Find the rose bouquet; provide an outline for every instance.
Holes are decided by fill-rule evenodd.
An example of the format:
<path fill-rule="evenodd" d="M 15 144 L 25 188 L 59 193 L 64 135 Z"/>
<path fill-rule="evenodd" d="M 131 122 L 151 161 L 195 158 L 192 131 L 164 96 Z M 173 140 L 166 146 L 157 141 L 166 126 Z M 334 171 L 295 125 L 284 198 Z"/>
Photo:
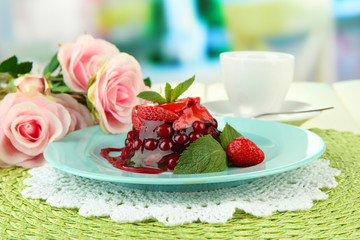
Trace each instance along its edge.
<path fill-rule="evenodd" d="M 136 97 L 138 93 L 145 90 L 151 84 L 148 79 L 143 80 L 140 66 L 136 59 L 130 55 L 119 51 L 113 44 L 101 39 L 96 39 L 86 34 L 79 37 L 75 43 L 65 43 L 60 46 L 58 51 L 43 70 L 41 74 L 32 71 L 32 62 L 19 62 L 16 56 L 11 57 L 0 63 L 0 95 L 1 99 L 0 106 L 0 167 L 9 167 L 13 166 L 32 167 L 40 166 L 45 162 L 43 152 L 49 143 L 60 139 L 70 132 L 97 124 L 107 133 L 122 133 L 128 131 L 131 126 L 131 111 L 134 105 L 141 104 L 141 99 Z"/>

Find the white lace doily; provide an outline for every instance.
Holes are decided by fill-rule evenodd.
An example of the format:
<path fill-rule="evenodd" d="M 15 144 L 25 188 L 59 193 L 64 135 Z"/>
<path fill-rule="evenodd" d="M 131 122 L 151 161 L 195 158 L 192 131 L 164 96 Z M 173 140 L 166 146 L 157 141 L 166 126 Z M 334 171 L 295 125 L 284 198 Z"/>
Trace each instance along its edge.
<path fill-rule="evenodd" d="M 47 165 L 29 170 L 32 177 L 24 180 L 24 184 L 30 186 L 21 192 L 26 197 L 45 200 L 50 206 L 65 208 L 79 208 L 79 214 L 85 217 L 100 216 L 108 216 L 115 221 L 126 222 L 134 222 L 153 218 L 167 225 L 175 225 L 189 223 L 199 220 L 203 222 L 214 223 L 224 223 L 233 216 L 236 208 L 259 217 L 269 216 L 276 211 L 290 211 L 308 209 L 313 206 L 313 200 L 325 200 L 328 196 L 319 189 L 324 188 L 333 188 L 338 185 L 334 177 L 339 175 L 341 171 L 329 167 L 329 160 L 320 159 L 294 170 L 280 174 L 266 177 L 231 188 L 200 192 L 183 192 L 176 193 L 147 191 L 127 188 L 109 182 L 105 182 L 84 178 L 66 173 Z"/>

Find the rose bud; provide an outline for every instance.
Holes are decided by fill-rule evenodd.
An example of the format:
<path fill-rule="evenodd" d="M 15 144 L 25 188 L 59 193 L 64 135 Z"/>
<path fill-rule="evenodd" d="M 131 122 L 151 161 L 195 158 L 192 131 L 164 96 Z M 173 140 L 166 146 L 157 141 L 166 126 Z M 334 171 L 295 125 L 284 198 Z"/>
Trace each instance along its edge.
<path fill-rule="evenodd" d="M 38 74 L 26 74 L 14 80 L 14 84 L 18 91 L 30 97 L 32 97 L 36 96 L 40 94 L 44 94 L 46 93 L 48 89 L 48 85 L 46 80 L 42 75 Z"/>

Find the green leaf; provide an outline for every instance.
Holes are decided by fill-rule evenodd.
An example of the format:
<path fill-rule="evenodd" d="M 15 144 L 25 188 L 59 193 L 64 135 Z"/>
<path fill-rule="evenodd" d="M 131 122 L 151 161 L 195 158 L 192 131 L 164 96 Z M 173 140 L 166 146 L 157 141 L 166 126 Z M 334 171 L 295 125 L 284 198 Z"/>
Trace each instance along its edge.
<path fill-rule="evenodd" d="M 9 86 L 8 84 L 10 90 L 13 90 L 15 87 L 15 82 L 14 84 L 15 80 L 13 77 L 9 82 Z"/>
<path fill-rule="evenodd" d="M 149 77 L 147 78 L 145 78 L 144 81 L 145 86 L 149 86 L 147 87 L 151 88 L 151 81 Z"/>
<path fill-rule="evenodd" d="M 66 93 L 70 91 L 70 88 L 65 84 L 66 83 L 62 81 L 58 81 L 54 83 L 52 83 L 51 92 L 56 93 Z"/>
<path fill-rule="evenodd" d="M 9 72 L 16 68 L 17 64 L 17 60 L 18 61 L 16 56 L 13 56 L 9 58 L 0 63 L 0 72 Z"/>
<path fill-rule="evenodd" d="M 236 138 L 240 137 L 244 137 L 231 126 L 227 123 L 226 123 L 225 127 L 222 132 L 221 132 L 219 137 L 220 139 L 221 144 L 224 150 L 226 150 L 227 145 Z"/>
<path fill-rule="evenodd" d="M 94 119 L 98 119 L 98 117 L 97 113 L 95 109 L 95 107 L 92 103 L 88 97 L 86 97 L 86 104 L 92 115 Z"/>
<path fill-rule="evenodd" d="M 195 79 L 195 74 L 194 76 L 187 80 L 179 84 L 173 89 L 171 98 L 171 102 L 173 102 L 181 95 L 191 86 Z"/>
<path fill-rule="evenodd" d="M 138 94 L 137 97 L 153 102 L 158 103 L 165 103 L 167 102 L 165 98 L 162 97 L 159 93 L 152 91 L 143 91 Z"/>
<path fill-rule="evenodd" d="M 16 71 L 12 72 L 16 75 L 13 77 L 17 77 L 18 74 L 24 74 L 29 73 L 32 69 L 32 64 L 34 63 L 30 62 L 23 62 L 19 63 L 16 67 Z"/>
<path fill-rule="evenodd" d="M 91 86 L 96 82 L 97 76 L 99 74 L 101 74 L 104 70 L 108 62 L 108 61 L 103 64 L 103 65 L 92 78 L 90 78 L 87 84 L 87 92 Z"/>
<path fill-rule="evenodd" d="M 91 78 L 90 78 L 87 84 L 87 91 L 91 86 L 91 85 L 95 83 L 96 81 L 97 74 L 96 74 Z"/>
<path fill-rule="evenodd" d="M 205 135 L 205 136 L 198 139 L 189 146 L 181 155 L 174 170 L 173 174 L 195 174 L 204 173 L 219 172 L 227 168 L 227 162 L 226 153 L 218 142 L 214 138 L 209 135 Z"/>
<path fill-rule="evenodd" d="M 57 53 L 55 53 L 48 64 L 45 67 L 43 73 L 44 76 L 49 75 L 49 76 L 59 67 L 59 63 L 57 57 Z"/>
<path fill-rule="evenodd" d="M 171 85 L 168 83 L 166 83 L 165 90 L 165 98 L 167 102 L 170 102 L 171 100 L 172 90 L 173 92 Z"/>

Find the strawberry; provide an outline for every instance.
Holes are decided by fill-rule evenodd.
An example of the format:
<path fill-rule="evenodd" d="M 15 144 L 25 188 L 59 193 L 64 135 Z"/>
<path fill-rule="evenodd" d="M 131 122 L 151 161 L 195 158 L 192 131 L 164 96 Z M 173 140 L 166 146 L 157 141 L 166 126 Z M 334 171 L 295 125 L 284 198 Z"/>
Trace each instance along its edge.
<path fill-rule="evenodd" d="M 166 109 L 157 106 L 149 105 L 140 105 L 138 106 L 137 107 L 137 117 L 138 117 L 145 120 L 154 121 L 174 122 L 178 117 L 179 116 L 175 113 Z"/>
<path fill-rule="evenodd" d="M 185 109 L 184 109 L 180 116 L 173 124 L 173 126 L 174 130 L 178 130 L 187 128 L 191 126 L 195 121 L 200 120 L 206 122 L 212 122 L 213 118 L 206 108 L 202 106 L 198 103 L 197 103 Z"/>
<path fill-rule="evenodd" d="M 229 159 L 233 164 L 234 165 L 238 167 L 247 167 L 255 165 L 260 163 L 263 162 L 263 161 L 265 157 L 263 151 L 259 148 L 253 142 L 248 139 L 241 137 L 235 139 L 229 143 L 226 149 L 226 153 Z"/>
<path fill-rule="evenodd" d="M 196 98 L 189 97 L 188 98 L 177 100 L 176 101 L 172 103 L 161 104 L 158 106 L 173 112 L 178 113 L 189 107 L 198 103 L 200 103 L 200 97 L 194 97 Z"/>
<path fill-rule="evenodd" d="M 132 115 L 131 113 L 133 128 L 138 131 L 139 131 L 145 128 L 145 123 L 143 123 L 140 119 L 137 114 L 138 108 L 140 106 L 135 106 L 132 110 Z"/>

